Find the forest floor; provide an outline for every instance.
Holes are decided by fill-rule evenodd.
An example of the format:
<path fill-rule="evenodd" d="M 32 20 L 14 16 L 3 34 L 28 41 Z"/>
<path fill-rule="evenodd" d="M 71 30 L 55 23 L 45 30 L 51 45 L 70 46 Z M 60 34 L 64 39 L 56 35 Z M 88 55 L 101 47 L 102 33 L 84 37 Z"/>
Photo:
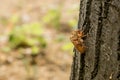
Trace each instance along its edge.
<path fill-rule="evenodd" d="M 3 22 L 0 22 L 0 80 L 69 80 L 71 67 L 72 61 L 73 52 L 72 51 L 73 47 L 67 50 L 62 50 L 62 45 L 63 47 L 66 43 L 66 41 L 69 45 L 70 41 L 69 38 L 71 30 L 73 29 L 68 26 L 67 22 L 75 18 L 77 21 L 78 15 L 78 10 L 80 9 L 77 9 L 79 6 L 79 0 L 74 1 L 74 0 L 29 0 L 2 0 L 0 3 L 1 10 L 0 11 L 0 18 L 7 18 L 8 21 L 9 22 L 4 25 L 3 26 Z M 10 17 L 15 15 L 13 14 L 15 14 L 19 15 L 23 21 L 24 22 L 28 23 L 32 23 L 37 21 L 41 21 L 42 23 L 42 18 L 43 18 L 50 8 L 57 8 L 55 7 L 61 8 L 61 17 L 60 22 L 61 26 L 59 29 L 55 29 L 55 27 L 51 27 L 51 25 L 47 24 L 44 28 L 43 35 L 47 40 L 47 47 L 41 50 L 40 53 L 35 56 L 34 56 L 30 54 L 21 54 L 19 50 L 15 49 L 9 51 L 7 47 L 6 46 L 8 45 L 8 37 L 10 36 L 6 35 L 17 25 L 15 24 L 11 26 L 11 21 L 9 25 L 9 23 Z M 63 39 L 62 41 L 57 40 L 59 39 Z M 5 49 L 2 48 L 6 47 Z"/>

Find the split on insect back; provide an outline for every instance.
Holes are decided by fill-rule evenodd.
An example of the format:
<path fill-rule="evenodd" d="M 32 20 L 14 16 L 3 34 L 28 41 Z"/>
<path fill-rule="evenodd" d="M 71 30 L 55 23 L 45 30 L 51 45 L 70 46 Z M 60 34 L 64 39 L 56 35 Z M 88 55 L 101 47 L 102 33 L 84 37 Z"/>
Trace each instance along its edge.
<path fill-rule="evenodd" d="M 84 40 L 83 39 L 85 36 L 83 32 L 84 31 L 82 31 L 78 29 L 78 30 L 73 31 L 70 37 L 70 39 L 74 46 L 81 54 L 85 52 L 86 48 L 84 44 Z"/>

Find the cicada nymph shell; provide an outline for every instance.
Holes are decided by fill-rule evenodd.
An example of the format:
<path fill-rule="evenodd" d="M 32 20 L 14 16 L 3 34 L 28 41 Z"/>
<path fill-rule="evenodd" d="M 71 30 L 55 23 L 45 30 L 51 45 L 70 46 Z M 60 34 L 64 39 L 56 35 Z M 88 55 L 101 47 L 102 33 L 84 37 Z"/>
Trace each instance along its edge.
<path fill-rule="evenodd" d="M 71 42 L 72 42 L 75 47 L 80 53 L 84 53 L 86 48 L 84 44 L 84 40 L 83 39 L 85 36 L 83 32 L 84 31 L 76 30 L 74 31 L 73 31 L 70 37 Z"/>

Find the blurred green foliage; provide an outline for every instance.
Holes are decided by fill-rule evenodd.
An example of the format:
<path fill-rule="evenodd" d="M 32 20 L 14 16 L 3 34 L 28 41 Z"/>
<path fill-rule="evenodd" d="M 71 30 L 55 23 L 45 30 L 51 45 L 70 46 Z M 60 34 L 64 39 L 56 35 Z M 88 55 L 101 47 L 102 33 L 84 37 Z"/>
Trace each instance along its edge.
<path fill-rule="evenodd" d="M 66 37 L 69 33 L 72 28 L 76 27 L 77 23 L 77 19 L 70 15 L 73 14 L 74 14 L 75 10 L 73 8 L 72 10 L 72 5 L 69 11 L 70 17 L 72 17 L 73 18 L 68 20 L 65 16 L 66 20 L 66 21 L 62 23 L 61 18 L 64 14 L 63 15 L 62 9 L 64 8 L 63 4 L 65 3 L 59 3 L 58 7 L 50 9 L 49 9 L 45 15 L 39 18 L 40 17 L 36 15 L 42 15 L 38 12 L 40 11 L 36 11 L 34 10 L 38 10 L 39 8 L 40 7 L 36 8 L 38 7 L 32 9 L 32 6 L 28 8 L 31 8 L 29 11 L 27 7 L 26 8 L 22 5 L 23 3 L 23 1 L 21 0 L 22 2 L 20 2 L 17 6 L 16 4 L 16 8 L 19 8 L 18 11 L 13 12 L 11 16 L 11 14 L 7 16 L 0 16 L 0 24 L 2 24 L 3 28 L 9 29 L 5 31 L 8 33 L 4 35 L 7 37 L 8 41 L 5 42 L 7 42 L 0 50 L 5 53 L 9 53 L 15 50 L 15 53 L 23 53 L 21 54 L 13 54 L 19 56 L 16 58 L 22 59 L 24 63 L 24 65 L 28 73 L 28 76 L 31 77 L 32 70 L 35 72 L 32 74 L 36 75 L 37 72 L 34 71 L 34 68 L 37 65 L 33 65 L 31 68 L 31 64 L 32 64 L 38 60 L 36 56 L 36 54 L 41 53 L 43 53 L 40 55 L 44 58 L 38 57 L 40 61 L 41 59 L 45 58 L 49 58 L 48 57 L 44 57 L 45 55 L 44 49 L 49 50 L 51 50 L 52 47 L 60 47 L 58 52 L 61 51 L 67 53 L 65 52 L 72 54 L 73 46 L 72 44 Z M 37 22 L 31 22 L 35 20 L 34 19 L 32 20 L 33 16 L 32 18 L 31 13 L 34 17 L 34 12 L 39 14 L 36 14 L 35 16 L 37 16 L 40 20 L 42 19 L 41 23 Z M 48 34 L 50 30 L 53 31 L 55 31 L 53 29 L 57 30 L 56 31 L 54 35 L 54 32 L 52 34 L 52 36 L 47 34 L 43 35 L 45 31 L 47 31 L 49 29 Z M 23 19 L 23 17 L 27 17 L 26 16 L 30 17 L 30 23 L 29 23 Z M 50 49 L 46 48 L 47 45 L 50 45 Z M 42 60 L 42 64 L 44 64 L 44 61 Z M 20 10 L 22 11 L 24 12 L 20 13 Z M 47 56 L 52 55 L 54 54 L 50 54 Z M 25 10 L 25 13 L 24 10 L 22 9 L 26 9 Z M 52 41 L 51 38 L 48 37 L 52 37 Z M 57 45 L 61 45 L 60 46 L 56 46 Z M 55 44 L 53 43 L 54 41 L 55 43 Z M 31 54 L 30 55 L 30 56 L 27 55 Z M 33 15 L 32 13 L 33 10 Z M 51 29 L 50 28 L 52 27 L 52 29 Z M 2 35 L 4 36 L 3 33 Z M 28 10 L 28 14 L 27 12 Z M 30 16 L 29 14 L 30 12 Z M 56 45 L 54 46 L 52 45 Z M 50 51 L 49 53 L 51 53 Z M 12 59 L 11 57 L 10 59 Z M 32 67 L 33 69 L 31 69 Z M 47 39 L 49 40 L 46 40 Z"/>
<path fill-rule="evenodd" d="M 72 53 L 73 48 L 73 44 L 71 42 L 67 42 L 62 46 L 62 50 L 65 51 Z"/>
<path fill-rule="evenodd" d="M 64 42 L 65 38 L 64 34 L 59 34 L 56 38 L 56 40 L 54 41 L 59 42 Z"/>
<path fill-rule="evenodd" d="M 65 25 L 66 23 L 66 26 L 60 25 L 62 24 L 60 20 L 62 15 L 61 6 L 60 8 L 52 9 L 50 9 L 47 13 L 42 19 L 42 20 L 45 25 L 46 23 L 48 27 L 53 27 L 57 30 L 58 30 L 67 26 L 69 26 L 68 29 L 73 28 L 77 26 L 77 19 L 74 19 L 74 18 L 70 20 L 66 21 Z"/>
<path fill-rule="evenodd" d="M 72 30 L 73 27 L 74 29 L 77 25 L 77 19 L 73 17 L 73 18 L 67 21 L 66 21 L 65 25 L 62 25 L 61 21 L 60 23 L 61 18 L 63 11 L 62 13 L 62 8 L 63 8 L 62 4 L 56 8 L 52 9 L 49 9 L 47 13 L 47 14 L 44 15 L 41 19 L 42 19 L 41 23 L 35 22 L 24 24 L 21 22 L 21 16 L 17 13 L 13 14 L 12 16 L 8 18 L 7 16 L 7 18 L 3 17 L 0 17 L 0 20 L 3 25 L 6 24 L 4 25 L 10 26 L 7 24 L 12 23 L 13 29 L 11 29 L 12 31 L 10 32 L 9 39 L 9 44 L 10 46 L 2 49 L 6 52 L 7 52 L 11 50 L 12 49 L 17 49 L 24 48 L 28 47 L 26 48 L 31 48 L 32 54 L 35 54 L 39 52 L 40 50 L 40 48 L 45 48 L 47 46 L 47 42 L 45 38 L 46 37 L 42 35 L 45 30 L 43 29 L 43 25 L 48 27 L 52 27 L 58 31 L 62 31 L 61 28 L 64 29 L 62 33 L 62 34 L 57 35 L 54 41 L 58 42 L 56 43 L 63 42 L 64 44 L 65 40 L 65 32 L 64 34 L 65 30 L 67 32 L 65 29 L 69 30 L 68 31 Z M 69 41 L 63 45 L 62 48 L 63 51 L 71 51 L 73 47 L 71 43 Z M 75 9 L 78 7 L 75 7 L 75 8 L 68 10 L 69 15 L 70 14 L 73 14 Z"/>
<path fill-rule="evenodd" d="M 8 19 L 4 17 L 0 16 L 0 21 L 2 25 L 6 25 L 8 23 Z"/>
<path fill-rule="evenodd" d="M 68 23 L 69 26 L 74 28 L 75 27 L 76 27 L 78 22 L 77 21 L 76 19 L 71 19 L 73 20 L 69 20 Z"/>
<path fill-rule="evenodd" d="M 9 18 L 11 19 L 9 19 L 11 23 L 16 24 L 18 21 L 19 23 L 20 17 L 18 14 L 14 14 L 14 15 Z"/>
<path fill-rule="evenodd" d="M 26 47 L 30 47 L 32 49 L 32 53 L 38 53 L 39 52 L 39 48 L 45 48 L 47 44 L 45 39 L 43 35 L 42 37 L 43 29 L 41 24 L 36 22 L 37 23 L 23 24 L 24 25 L 13 27 L 15 28 L 11 31 L 9 39 L 10 46 L 13 48 Z"/>
<path fill-rule="evenodd" d="M 11 51 L 11 48 L 9 46 L 5 46 L 0 49 L 0 50 L 5 53 L 7 53 Z"/>
<path fill-rule="evenodd" d="M 49 10 L 47 14 L 43 17 L 43 21 L 44 23 L 50 25 L 48 26 L 52 26 L 56 29 L 59 29 L 60 25 L 60 21 L 61 13 L 60 9 L 52 9 L 50 10 Z"/>
<path fill-rule="evenodd" d="M 6 25 L 11 24 L 9 23 L 16 24 L 19 22 L 20 22 L 20 16 L 18 14 L 14 14 L 10 17 L 0 16 L 0 23 L 5 26 Z"/>

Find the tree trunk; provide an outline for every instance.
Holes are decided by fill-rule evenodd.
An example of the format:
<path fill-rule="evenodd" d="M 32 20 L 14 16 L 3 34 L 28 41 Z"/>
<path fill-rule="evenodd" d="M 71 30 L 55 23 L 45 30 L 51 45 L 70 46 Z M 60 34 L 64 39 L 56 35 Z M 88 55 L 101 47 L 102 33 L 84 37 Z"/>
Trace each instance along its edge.
<path fill-rule="evenodd" d="M 80 0 L 80 13 L 79 17 L 78 28 L 84 32 L 87 36 L 84 40 L 85 44 L 87 48 L 85 52 L 85 53 L 82 54 L 76 50 L 75 49 L 74 54 L 72 68 L 71 73 L 70 80 L 120 80 L 120 0 Z"/>

